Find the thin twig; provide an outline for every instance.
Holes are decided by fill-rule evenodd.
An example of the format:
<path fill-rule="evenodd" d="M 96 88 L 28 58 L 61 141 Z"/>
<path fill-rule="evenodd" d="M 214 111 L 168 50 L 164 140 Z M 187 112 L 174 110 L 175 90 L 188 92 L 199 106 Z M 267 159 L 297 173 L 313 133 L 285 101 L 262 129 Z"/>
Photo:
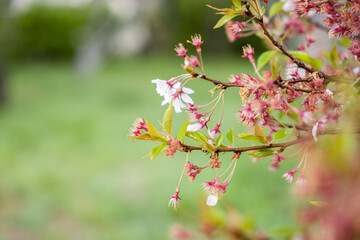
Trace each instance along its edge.
<path fill-rule="evenodd" d="M 192 73 L 191 77 L 192 76 L 194 78 L 204 79 L 204 80 L 214 83 L 216 85 L 221 85 L 223 89 L 225 89 L 229 87 L 244 87 L 244 85 L 235 83 L 229 83 L 223 82 L 209 78 L 204 75 L 195 73 Z"/>

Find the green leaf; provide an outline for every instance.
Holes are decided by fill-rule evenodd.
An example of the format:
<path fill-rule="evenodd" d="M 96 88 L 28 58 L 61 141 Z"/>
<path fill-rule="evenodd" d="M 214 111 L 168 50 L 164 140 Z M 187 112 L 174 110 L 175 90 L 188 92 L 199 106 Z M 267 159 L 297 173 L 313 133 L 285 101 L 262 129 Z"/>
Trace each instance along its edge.
<path fill-rule="evenodd" d="M 347 48 L 350 47 L 351 43 L 350 39 L 344 36 L 344 37 L 338 40 L 337 43 L 338 43 L 343 46 Z"/>
<path fill-rule="evenodd" d="M 229 21 L 238 15 L 239 14 L 227 14 L 229 15 L 224 15 L 224 16 L 220 18 L 216 25 L 215 24 L 214 29 L 218 28 L 224 25 Z"/>
<path fill-rule="evenodd" d="M 207 144 L 207 139 L 203 134 L 196 132 L 186 132 L 186 136 L 196 141 L 197 142 L 199 142 Z"/>
<path fill-rule="evenodd" d="M 299 231 L 301 230 L 294 226 L 281 226 L 283 227 L 278 227 L 274 229 L 270 232 L 270 235 L 274 235 L 274 237 L 277 236 L 277 237 L 281 236 L 290 237 L 294 235 L 299 233 Z"/>
<path fill-rule="evenodd" d="M 275 141 L 279 139 L 283 138 L 291 134 L 294 130 L 293 128 L 286 128 L 288 129 L 283 129 L 276 132 L 273 138 L 273 141 Z"/>
<path fill-rule="evenodd" d="M 297 120 L 299 119 L 300 115 L 297 113 L 292 109 L 291 109 L 289 114 L 287 115 L 291 118 Z M 281 114 L 280 116 L 282 116 Z"/>
<path fill-rule="evenodd" d="M 187 120 L 182 126 L 179 131 L 177 135 L 178 140 L 181 142 L 183 142 L 185 137 L 187 128 L 189 123 L 189 117 Z"/>
<path fill-rule="evenodd" d="M 258 158 L 263 157 L 270 156 L 268 155 L 273 155 L 274 153 L 274 151 L 269 149 L 260 149 L 258 150 L 257 150 L 253 152 L 249 153 L 250 156 Z"/>
<path fill-rule="evenodd" d="M 345 68 L 349 62 L 350 60 L 350 58 L 346 59 L 342 64 L 342 68 Z"/>
<path fill-rule="evenodd" d="M 170 135 L 171 133 L 172 128 L 173 112 L 173 108 L 172 99 L 171 101 L 168 108 L 165 113 L 163 119 L 163 125 L 166 132 Z"/>
<path fill-rule="evenodd" d="M 222 143 L 223 139 L 223 135 L 224 134 L 220 133 L 215 142 L 216 147 L 219 147 Z"/>
<path fill-rule="evenodd" d="M 226 136 L 227 140 L 231 143 L 232 146 L 234 143 L 234 135 L 233 130 L 231 127 L 230 129 Z"/>
<path fill-rule="evenodd" d="M 151 137 L 156 138 L 163 140 L 164 140 L 164 139 L 160 132 L 151 124 L 146 120 L 145 120 L 148 126 L 148 131 Z"/>
<path fill-rule="evenodd" d="M 322 61 L 319 59 L 311 57 L 309 54 L 301 51 L 290 51 L 290 53 L 301 61 L 310 65 L 316 69 L 318 72 L 321 69 L 322 65 Z"/>
<path fill-rule="evenodd" d="M 339 65 L 339 60 L 336 44 L 333 44 L 333 47 L 331 51 L 330 52 L 330 63 L 333 65 L 331 66 L 338 67 Z"/>
<path fill-rule="evenodd" d="M 319 207 L 327 207 L 330 205 L 328 203 L 321 201 L 309 201 L 307 202 L 314 206 Z"/>
<path fill-rule="evenodd" d="M 162 143 L 162 144 L 152 149 L 152 151 L 145 157 L 150 157 L 151 161 L 152 160 L 158 155 L 164 151 L 168 146 L 167 143 Z"/>
<path fill-rule="evenodd" d="M 140 140 L 149 140 L 153 141 L 158 139 L 156 139 L 152 138 L 149 134 L 145 133 L 143 134 L 142 134 L 138 136 L 129 136 L 129 137 Z"/>
<path fill-rule="evenodd" d="M 202 149 L 208 152 L 210 152 L 210 153 L 215 151 L 214 147 L 210 144 L 206 143 L 207 144 L 202 144 L 201 147 Z"/>
<path fill-rule="evenodd" d="M 267 64 L 270 59 L 274 54 L 276 52 L 273 50 L 269 50 L 271 51 L 267 51 L 263 52 L 257 60 L 257 69 L 259 70 Z"/>
<path fill-rule="evenodd" d="M 254 135 L 248 134 L 237 134 L 239 135 L 234 135 L 237 137 L 244 140 L 257 142 L 265 144 L 266 142 L 267 144 L 267 139 L 266 141 L 265 137 L 259 137 Z"/>
<path fill-rule="evenodd" d="M 279 67 L 277 65 L 276 61 L 274 59 L 270 59 L 270 63 L 272 75 L 273 78 L 276 78 L 279 72 Z"/>
<path fill-rule="evenodd" d="M 262 138 L 265 138 L 264 134 L 260 126 L 259 126 L 256 122 L 254 126 L 255 128 L 255 132 L 254 130 L 255 136 Z"/>
<path fill-rule="evenodd" d="M 272 5 L 270 8 L 269 12 L 269 16 L 271 17 L 276 14 L 278 14 L 281 10 L 281 9 L 285 2 L 277 2 L 273 4 Z"/>
<path fill-rule="evenodd" d="M 232 0 L 233 5 L 236 7 L 241 9 L 242 7 L 241 0 Z"/>

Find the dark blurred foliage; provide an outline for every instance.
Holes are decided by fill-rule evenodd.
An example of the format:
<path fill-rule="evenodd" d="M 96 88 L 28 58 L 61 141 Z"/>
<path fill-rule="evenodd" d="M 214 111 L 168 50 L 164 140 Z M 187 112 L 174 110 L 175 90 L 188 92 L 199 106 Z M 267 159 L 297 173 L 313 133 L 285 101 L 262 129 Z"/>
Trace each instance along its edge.
<path fill-rule="evenodd" d="M 96 27 L 96 23 L 107 13 L 103 7 L 104 11 L 95 11 L 101 14 L 94 14 L 93 7 L 89 6 L 74 7 L 34 5 L 24 12 L 8 16 L 2 19 L 0 26 L 0 42 L 2 50 L 7 58 L 14 60 L 49 60 L 68 59 L 73 57 L 85 31 L 86 27 L 91 26 Z"/>
<path fill-rule="evenodd" d="M 161 27 L 157 32 L 161 37 L 166 32 L 166 37 L 160 40 L 167 41 L 162 44 L 170 44 L 174 45 L 180 42 L 184 43 L 189 40 L 191 35 L 197 34 L 201 34 L 205 43 L 204 45 L 205 51 L 215 53 L 223 52 L 227 54 L 232 53 L 242 53 L 242 47 L 244 44 L 251 43 L 257 50 L 257 52 L 261 52 L 264 48 L 260 39 L 254 36 L 242 39 L 232 43 L 228 41 L 223 27 L 216 29 L 213 28 L 222 15 L 215 14 L 216 11 L 206 6 L 207 4 L 219 8 L 228 8 L 231 3 L 231 0 L 223 1 L 215 1 L 201 0 L 199 1 L 185 0 L 179 1 L 166 1 L 160 15 Z M 242 21 L 241 16 L 235 20 Z"/>
<path fill-rule="evenodd" d="M 25 61 L 44 60 L 71 60 L 85 39 L 109 22 L 116 22 L 106 8 L 99 3 L 74 7 L 41 5 L 37 4 L 22 12 L 12 13 L 6 10 L 6 3 L 0 6 L 4 13 L 0 19 L 0 54 L 4 55 L 7 60 Z M 152 40 L 149 44 L 149 51 L 171 50 L 179 41 L 184 43 L 193 35 L 197 33 L 201 34 L 205 42 L 205 52 L 242 54 L 242 45 L 250 42 L 259 54 L 263 49 L 262 44 L 257 37 L 240 39 L 234 43 L 228 43 L 223 28 L 213 30 L 213 27 L 221 16 L 215 14 L 215 11 L 207 7 L 206 3 L 219 7 L 227 7 L 224 2 L 182 0 L 180 1 L 165 1 L 159 11 L 147 23 L 153 34 Z M 122 26 L 121 22 L 111 25 L 114 29 Z"/>

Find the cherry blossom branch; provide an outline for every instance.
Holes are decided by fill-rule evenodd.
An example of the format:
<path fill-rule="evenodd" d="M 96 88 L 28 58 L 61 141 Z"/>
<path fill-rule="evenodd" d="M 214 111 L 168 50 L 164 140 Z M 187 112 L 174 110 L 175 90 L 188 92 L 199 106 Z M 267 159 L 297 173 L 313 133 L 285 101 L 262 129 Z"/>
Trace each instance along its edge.
<path fill-rule="evenodd" d="M 296 78 L 289 80 L 282 80 L 282 79 L 280 80 L 286 83 L 294 83 L 307 82 L 307 83 L 312 81 L 313 79 L 313 77 L 311 76 L 307 78 L 303 78 L 295 79 Z"/>
<path fill-rule="evenodd" d="M 285 55 L 291 59 L 299 68 L 302 68 L 311 73 L 315 73 L 315 69 L 308 67 L 302 62 L 298 59 L 296 58 L 285 49 L 283 45 L 282 45 L 277 41 L 275 39 L 269 32 L 265 26 L 263 19 L 263 17 L 258 18 L 254 16 L 255 15 L 251 12 L 249 4 L 246 5 L 247 10 L 247 14 L 251 17 L 259 24 L 262 29 L 264 34 L 272 43 L 275 46 Z"/>
<path fill-rule="evenodd" d="M 288 80 L 282 80 L 274 82 L 280 87 L 283 88 L 291 89 L 290 88 L 296 91 L 308 93 L 315 92 L 319 93 L 323 93 L 323 91 L 318 91 L 309 89 L 305 89 L 297 87 L 285 85 L 281 82 L 288 83 L 308 82 L 309 82 L 314 78 L 310 77 L 309 78 L 305 78 Z M 234 83 L 228 83 L 209 78 L 205 75 L 196 73 L 192 73 L 191 76 L 192 78 L 196 78 L 203 79 L 207 81 L 211 82 L 216 85 L 221 85 L 222 89 L 225 89 L 229 87 L 245 87 L 245 85 Z"/>
<path fill-rule="evenodd" d="M 229 87 L 244 87 L 244 85 L 235 83 L 228 83 L 216 80 L 209 78 L 202 74 L 194 73 L 192 73 L 191 76 L 192 78 L 196 78 L 203 79 L 207 81 L 211 82 L 216 85 L 221 85 L 223 89 L 225 89 Z"/>
<path fill-rule="evenodd" d="M 275 83 L 280 87 L 282 88 L 293 89 L 296 91 L 301 92 L 308 93 L 315 92 L 324 93 L 321 91 L 316 91 L 308 89 L 305 89 L 297 87 L 290 86 L 282 84 L 280 81 L 276 81 Z"/>
<path fill-rule="evenodd" d="M 215 151 L 218 152 L 229 152 L 240 153 L 250 151 L 265 149 L 276 148 L 280 148 L 281 152 L 285 150 L 286 148 L 299 143 L 309 140 L 313 139 L 313 135 L 308 135 L 306 136 L 300 136 L 296 139 L 288 142 L 280 143 L 274 143 L 276 144 L 271 143 L 257 146 L 243 147 L 237 147 L 219 148 Z M 193 146 L 182 143 L 180 143 L 181 147 L 183 148 L 182 151 L 186 152 L 190 152 L 194 150 L 206 151 L 201 147 Z M 345 132 L 342 130 L 330 129 L 322 132 L 317 135 L 330 135 L 339 134 Z M 356 134 L 360 133 L 360 129 L 357 129 L 351 132 L 352 133 Z"/>
<path fill-rule="evenodd" d="M 239 147 L 219 148 L 215 151 L 217 152 L 228 152 L 241 153 L 243 152 L 256 150 L 274 148 L 281 148 L 281 151 L 290 146 L 296 144 L 313 138 L 312 135 L 307 135 L 309 136 L 299 137 L 298 139 L 291 141 L 283 143 L 272 144 L 272 143 L 264 145 L 257 146 L 243 147 Z M 187 152 L 195 150 L 199 150 L 204 151 L 204 149 L 200 147 L 188 145 L 181 143 L 184 152 Z"/>
<path fill-rule="evenodd" d="M 308 67 L 302 62 L 298 59 L 296 58 L 286 50 L 285 49 L 283 45 L 282 45 L 277 41 L 274 38 L 268 31 L 264 24 L 263 19 L 264 18 L 257 19 L 259 18 L 255 18 L 255 21 L 260 25 L 263 30 L 264 35 L 271 41 L 273 45 L 277 47 L 282 53 L 288 57 L 300 68 L 302 68 L 311 73 L 315 73 L 315 69 Z"/>

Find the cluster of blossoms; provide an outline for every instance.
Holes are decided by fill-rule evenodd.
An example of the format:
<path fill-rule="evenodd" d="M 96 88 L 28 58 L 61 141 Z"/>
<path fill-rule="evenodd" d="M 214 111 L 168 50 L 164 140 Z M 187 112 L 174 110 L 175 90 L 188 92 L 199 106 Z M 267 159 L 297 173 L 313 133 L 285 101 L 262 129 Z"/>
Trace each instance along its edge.
<path fill-rule="evenodd" d="M 329 38 L 331 39 L 336 36 L 337 37 L 341 37 L 345 36 L 350 38 L 351 45 L 349 49 L 356 58 L 360 58 L 359 40 L 358 40 L 360 32 L 360 0 L 345 1 L 329 0 L 324 1 L 314 0 L 297 0 L 295 3 L 295 9 L 299 17 L 302 16 L 308 16 L 311 20 L 311 16 L 315 14 L 320 14 L 324 18 L 323 21 L 328 29 Z"/>
<path fill-rule="evenodd" d="M 180 42 L 175 48 L 176 54 L 184 60 L 182 67 L 186 73 L 168 80 L 155 79 L 151 81 L 156 85 L 156 91 L 163 98 L 162 105 L 170 104 L 163 120 L 162 131 L 157 130 L 143 119 L 137 120 L 130 134 L 134 139 L 147 140 L 161 143 L 148 155 L 152 158 L 163 152 L 172 157 L 178 151 L 187 153 L 186 161 L 177 187 L 168 204 L 176 208 L 179 203 L 180 184 L 183 176 L 187 174 L 189 181 L 193 181 L 206 168 L 216 170 L 216 177 L 211 181 L 203 183 L 203 187 L 208 193 L 207 205 L 214 206 L 225 192 L 234 172 L 241 153 L 248 152 L 253 159 L 258 160 L 272 155 L 272 162 L 268 168 L 276 171 L 287 157 L 280 155 L 285 149 L 296 144 L 300 144 L 301 160 L 296 167 L 283 173 L 285 180 L 291 183 L 299 172 L 296 183 L 304 186 L 309 146 L 318 140 L 319 135 L 336 133 L 339 119 L 344 110 L 345 96 L 335 94 L 343 87 L 353 87 L 359 79 L 360 73 L 358 60 L 359 46 L 355 39 L 349 49 L 354 57 L 345 49 L 338 51 L 336 45 L 332 47 L 331 54 L 318 53 L 319 58 L 315 58 L 308 48 L 317 42 L 312 33 L 315 28 L 310 19 L 302 16 L 319 13 L 327 15 L 325 21 L 332 29 L 330 35 L 354 37 L 359 34 L 359 23 L 360 1 L 348 1 L 344 3 L 334 0 L 320 1 L 304 0 L 283 2 L 282 10 L 274 13 L 273 19 L 267 18 L 264 11 L 267 7 L 269 1 L 261 1 L 267 6 L 263 8 L 254 0 L 246 1 L 233 1 L 234 7 L 227 9 L 215 9 L 225 15 L 217 26 L 225 25 L 226 34 L 231 42 L 255 33 L 261 30 L 271 46 L 271 50 L 264 53 L 255 61 L 255 49 L 249 44 L 243 47 L 243 58 L 247 58 L 254 69 L 253 73 L 240 73 L 231 75 L 228 82 L 218 81 L 205 75 L 203 66 L 201 46 L 203 42 L 200 35 L 192 36 L 189 42 L 195 49 L 198 56 L 188 55 L 188 50 Z M 255 133 L 234 133 L 231 128 L 226 135 L 227 145 L 224 139 L 225 134 L 220 130 L 224 113 L 224 94 L 230 88 L 239 90 L 239 103 L 241 107 L 235 115 L 238 120 Z M 195 105 L 190 96 L 194 91 L 186 86 L 194 79 L 199 79 L 216 85 L 211 91 L 213 99 L 204 105 Z M 189 117 L 175 137 L 171 137 L 172 110 L 178 113 L 185 109 Z M 201 167 L 188 161 L 189 152 L 199 150 L 210 154 L 209 160 Z M 285 45 L 292 37 L 299 34 L 304 35 L 304 41 L 290 51 Z M 234 137 L 257 143 L 256 146 L 234 147 Z M 224 164 L 220 159 L 220 153 L 232 152 L 233 156 L 229 164 Z M 214 112 L 221 108 L 221 117 L 214 120 Z M 243 16 L 243 22 L 235 21 L 230 17 Z M 187 143 L 188 139 L 195 141 L 198 146 L 193 146 Z M 221 174 L 220 171 L 224 165 L 229 165 Z M 292 12 L 283 17 L 281 12 Z M 286 142 L 278 141 L 286 138 L 291 140 Z M 269 70 L 263 70 L 267 65 Z"/>

